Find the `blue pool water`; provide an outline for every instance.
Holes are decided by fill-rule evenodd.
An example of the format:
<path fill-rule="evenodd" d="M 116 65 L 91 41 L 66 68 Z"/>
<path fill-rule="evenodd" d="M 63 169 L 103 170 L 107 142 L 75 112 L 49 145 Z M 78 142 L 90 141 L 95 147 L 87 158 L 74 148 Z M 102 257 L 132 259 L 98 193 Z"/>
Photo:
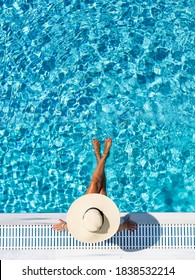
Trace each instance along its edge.
<path fill-rule="evenodd" d="M 155 0 L 82 0 L 7 0 L 0 2 L 0 178 L 0 213 L 40 212 L 66 212 L 73 201 L 84 193 L 89 183 L 95 164 L 91 141 L 95 137 L 100 138 L 102 146 L 106 137 L 113 137 L 113 147 L 106 167 L 108 196 L 116 202 L 121 211 L 157 212 L 176 211 L 195 211 L 195 157 L 194 150 L 195 136 L 194 105 L 195 81 L 194 76 L 195 54 L 195 1 Z"/>

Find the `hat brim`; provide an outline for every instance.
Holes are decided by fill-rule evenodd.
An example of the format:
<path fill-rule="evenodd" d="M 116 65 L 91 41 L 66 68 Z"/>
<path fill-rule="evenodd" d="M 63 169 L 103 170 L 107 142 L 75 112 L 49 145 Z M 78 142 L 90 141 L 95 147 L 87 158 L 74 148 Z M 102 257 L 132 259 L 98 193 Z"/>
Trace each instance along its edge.
<path fill-rule="evenodd" d="M 85 242 L 99 242 L 108 239 L 114 235 L 117 231 L 119 227 L 120 223 L 120 214 L 118 209 L 115 203 L 111 199 L 104 195 L 98 194 L 86 194 L 73 202 L 68 211 L 67 216 L 67 223 L 68 229 L 73 237 L 80 241 Z M 99 231 L 95 232 L 90 232 L 84 227 L 83 222 L 83 215 L 88 209 L 93 207 L 97 208 L 104 213 L 104 222 L 102 227 Z"/>

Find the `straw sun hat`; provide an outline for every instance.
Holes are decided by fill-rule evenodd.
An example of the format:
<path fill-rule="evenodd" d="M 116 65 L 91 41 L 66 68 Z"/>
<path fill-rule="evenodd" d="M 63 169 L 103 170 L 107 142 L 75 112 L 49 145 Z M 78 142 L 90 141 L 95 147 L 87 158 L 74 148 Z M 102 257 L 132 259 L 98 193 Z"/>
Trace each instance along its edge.
<path fill-rule="evenodd" d="M 105 240 L 113 236 L 117 231 L 119 227 L 120 223 L 120 214 L 118 209 L 114 202 L 111 199 L 104 195 L 98 194 L 88 194 L 79 198 L 73 202 L 68 211 L 67 216 L 67 221 L 68 229 L 73 237 L 80 241 L 85 242 L 97 242 Z"/>

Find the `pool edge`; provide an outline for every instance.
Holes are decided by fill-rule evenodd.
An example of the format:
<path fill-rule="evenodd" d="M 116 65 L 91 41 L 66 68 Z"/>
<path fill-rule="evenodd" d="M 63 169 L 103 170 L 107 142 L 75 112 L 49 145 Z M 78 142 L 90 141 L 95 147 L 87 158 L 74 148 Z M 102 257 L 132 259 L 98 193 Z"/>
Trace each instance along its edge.
<path fill-rule="evenodd" d="M 172 223 L 177 224 L 189 224 L 187 223 L 195 224 L 195 212 L 163 212 L 159 213 L 159 212 L 132 213 L 126 212 L 122 212 L 121 217 L 129 213 L 132 220 L 136 221 L 139 224 L 148 224 L 153 223 L 153 224 L 157 223 L 164 224 Z M 66 220 L 66 213 L 29 213 L 13 214 L 9 214 L 1 213 L 0 216 L 0 224 L 3 225 L 13 225 L 24 224 L 22 225 L 29 224 L 52 224 L 57 223 L 59 219 L 63 219 Z"/>

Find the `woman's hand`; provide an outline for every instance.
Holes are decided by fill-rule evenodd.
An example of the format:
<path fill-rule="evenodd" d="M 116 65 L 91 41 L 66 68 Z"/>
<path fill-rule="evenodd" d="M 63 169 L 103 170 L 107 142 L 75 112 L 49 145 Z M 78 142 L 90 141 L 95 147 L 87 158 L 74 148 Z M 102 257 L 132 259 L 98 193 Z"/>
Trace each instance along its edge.
<path fill-rule="evenodd" d="M 64 221 L 60 219 L 59 218 L 60 223 L 53 225 L 53 227 L 52 228 L 58 232 L 63 231 L 68 231 L 67 223 Z"/>

